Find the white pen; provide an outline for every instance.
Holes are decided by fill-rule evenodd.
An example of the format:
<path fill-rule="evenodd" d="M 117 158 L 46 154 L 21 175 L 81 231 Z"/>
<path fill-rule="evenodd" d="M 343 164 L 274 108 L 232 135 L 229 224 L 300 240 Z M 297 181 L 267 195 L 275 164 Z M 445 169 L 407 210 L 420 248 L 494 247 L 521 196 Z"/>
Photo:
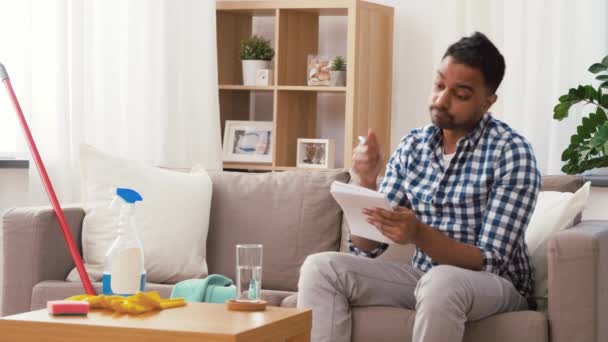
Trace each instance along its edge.
<path fill-rule="evenodd" d="M 366 142 L 366 137 L 362 136 L 358 136 L 359 144 L 360 145 L 364 145 Z"/>

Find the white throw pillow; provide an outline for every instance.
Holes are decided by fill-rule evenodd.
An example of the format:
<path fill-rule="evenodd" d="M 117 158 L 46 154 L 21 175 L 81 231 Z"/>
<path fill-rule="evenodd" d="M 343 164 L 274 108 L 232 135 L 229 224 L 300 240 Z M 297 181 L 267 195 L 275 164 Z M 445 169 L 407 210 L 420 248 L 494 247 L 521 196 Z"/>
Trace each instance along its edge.
<path fill-rule="evenodd" d="M 100 281 L 103 270 L 104 257 L 116 235 L 114 228 L 117 213 L 110 210 L 109 205 L 114 196 L 117 187 L 133 188 L 143 197 L 143 201 L 136 204 L 136 222 L 138 233 L 144 249 L 145 268 L 147 273 L 147 281 L 154 283 L 175 283 L 182 280 L 207 276 L 206 247 L 212 192 L 212 182 L 206 171 L 199 171 L 188 174 L 144 165 L 140 163 L 113 157 L 103 153 L 90 146 L 81 146 L 82 183 L 85 217 L 83 222 L 82 243 L 85 266 L 92 281 Z M 80 281 L 75 268 L 68 276 L 68 281 Z"/>
<path fill-rule="evenodd" d="M 585 207 L 590 191 L 590 182 L 586 182 L 576 193 L 547 191 L 540 191 L 535 208 L 525 233 L 525 240 L 529 251 L 531 264 L 534 270 L 535 287 L 534 292 L 535 297 L 547 297 L 547 280 L 548 274 L 547 267 L 547 243 L 553 234 L 571 227 L 574 219 Z"/>

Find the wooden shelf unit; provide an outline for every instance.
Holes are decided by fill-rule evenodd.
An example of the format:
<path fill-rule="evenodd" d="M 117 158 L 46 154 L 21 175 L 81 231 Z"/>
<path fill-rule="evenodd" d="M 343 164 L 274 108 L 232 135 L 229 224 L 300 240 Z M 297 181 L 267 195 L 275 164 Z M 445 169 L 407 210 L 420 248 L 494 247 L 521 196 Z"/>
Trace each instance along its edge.
<path fill-rule="evenodd" d="M 217 0 L 218 81 L 220 94 L 220 112 L 223 134 L 225 120 L 249 120 L 252 105 L 250 96 L 259 92 L 272 93 L 272 115 L 274 134 L 272 141 L 273 161 L 271 165 L 224 162 L 224 169 L 275 171 L 296 170 L 297 138 L 337 139 L 336 146 L 340 148 L 341 159 L 336 159 L 336 167 L 350 168 L 353 147 L 358 143 L 357 136 L 367 134 L 367 128 L 373 128 L 377 133 L 380 144 L 386 148 L 390 147 L 390 133 L 392 90 L 393 8 L 360 0 L 249 0 L 245 1 Z M 346 34 L 347 83 L 345 87 L 306 86 L 307 56 L 311 54 L 319 54 L 319 39 L 332 39 L 319 33 L 319 22 L 321 16 L 340 16 L 345 18 Z M 252 36 L 254 17 L 264 17 L 274 21 L 274 35 L 265 37 L 274 41 L 275 56 L 271 64 L 274 74 L 274 85 L 262 87 L 242 85 L 242 72 L 239 51 L 241 39 Z M 322 98 L 327 95 L 340 97 L 344 105 L 339 114 L 337 132 L 328 133 L 322 128 L 324 113 L 319 112 L 319 105 Z"/>

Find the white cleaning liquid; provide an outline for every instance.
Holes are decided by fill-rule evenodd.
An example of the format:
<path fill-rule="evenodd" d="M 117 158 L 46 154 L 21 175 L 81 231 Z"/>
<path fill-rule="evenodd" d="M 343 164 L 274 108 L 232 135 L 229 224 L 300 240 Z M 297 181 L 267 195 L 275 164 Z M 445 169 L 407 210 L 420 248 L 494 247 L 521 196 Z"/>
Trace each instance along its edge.
<path fill-rule="evenodd" d="M 138 237 L 135 222 L 135 208 L 134 203 L 142 200 L 141 196 L 136 192 L 129 189 L 119 188 L 117 191 L 117 197 L 113 202 L 120 198 L 123 202 L 120 210 L 120 214 L 116 223 L 118 235 L 105 256 L 104 269 L 102 280 L 103 292 L 106 295 L 131 295 L 139 291 L 144 291 L 146 274 L 144 266 L 144 258 L 142 245 Z"/>
<path fill-rule="evenodd" d="M 143 266 L 140 261 L 143 260 L 142 250 L 138 248 L 128 248 L 115 255 L 111 263 L 111 271 L 103 273 L 102 282 L 104 294 L 108 295 L 113 294 L 129 295 L 145 289 L 146 276 L 145 272 L 141 273 Z"/>

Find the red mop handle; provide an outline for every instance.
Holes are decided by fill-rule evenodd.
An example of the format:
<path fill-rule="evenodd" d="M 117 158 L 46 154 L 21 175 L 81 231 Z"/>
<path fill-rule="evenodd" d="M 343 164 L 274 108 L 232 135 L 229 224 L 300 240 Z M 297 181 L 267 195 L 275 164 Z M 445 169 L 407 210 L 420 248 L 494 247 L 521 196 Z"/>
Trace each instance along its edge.
<path fill-rule="evenodd" d="M 78 271 L 81 281 L 86 293 L 92 295 L 96 294 L 83 264 L 83 262 L 70 230 L 67 222 L 52 185 L 31 133 L 11 84 L 9 77 L 4 67 L 0 62 L 0 78 L 4 83 L 17 113 L 18 118 L 25 134 L 30 151 L 33 157 L 41 178 L 48 196 L 56 215 L 65 240 L 72 258 Z"/>

